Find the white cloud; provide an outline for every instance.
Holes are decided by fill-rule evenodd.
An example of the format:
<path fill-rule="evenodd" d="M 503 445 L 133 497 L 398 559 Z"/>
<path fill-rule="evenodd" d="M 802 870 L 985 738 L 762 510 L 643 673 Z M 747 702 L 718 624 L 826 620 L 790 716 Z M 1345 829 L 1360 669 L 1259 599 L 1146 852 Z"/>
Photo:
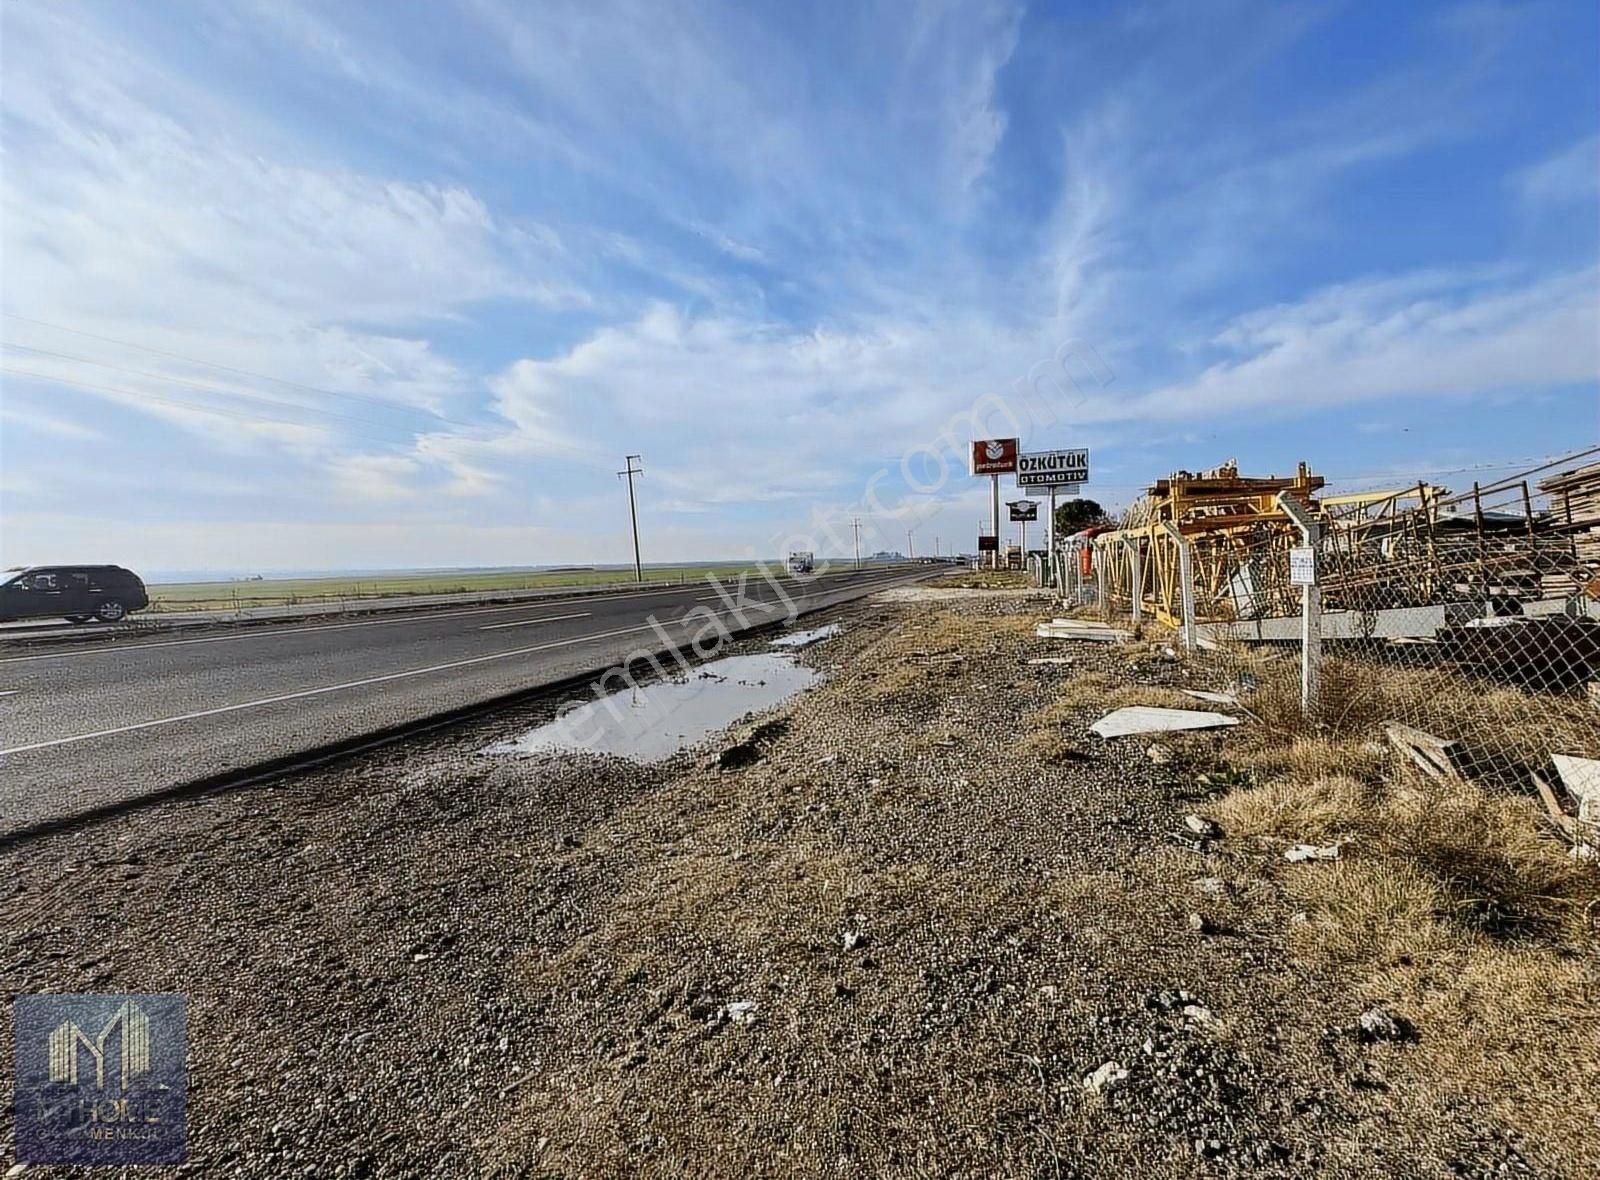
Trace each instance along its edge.
<path fill-rule="evenodd" d="M 1600 307 L 1595 298 L 1600 272 L 1587 270 L 1515 284 L 1432 272 L 1339 285 L 1313 294 L 1301 302 L 1239 316 L 1217 335 L 1215 343 L 1236 355 L 1189 379 L 1169 384 L 1126 405 L 1122 412 L 1132 417 L 1169 417 L 1230 414 L 1256 407 L 1273 407 L 1292 412 L 1373 399 L 1487 393 L 1593 383 L 1600 375 Z"/>
<path fill-rule="evenodd" d="M 1566 149 L 1515 174 L 1513 181 L 1523 200 L 1534 205 L 1562 204 L 1587 202 L 1592 205 L 1600 194 L 1600 136 L 1592 136 L 1580 140 Z"/>

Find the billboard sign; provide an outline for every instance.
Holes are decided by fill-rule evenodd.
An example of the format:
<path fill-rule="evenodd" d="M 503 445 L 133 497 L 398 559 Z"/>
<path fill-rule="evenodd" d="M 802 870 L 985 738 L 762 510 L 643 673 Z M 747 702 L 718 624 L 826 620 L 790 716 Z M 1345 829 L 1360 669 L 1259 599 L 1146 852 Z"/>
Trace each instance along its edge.
<path fill-rule="evenodd" d="M 1018 489 L 1061 487 L 1087 482 L 1089 474 L 1089 453 L 1087 447 L 1018 454 L 1016 468 Z"/>
<path fill-rule="evenodd" d="M 1010 511 L 1010 521 L 1015 522 L 1032 522 L 1038 519 L 1038 505 L 1036 501 L 1030 500 L 1020 500 L 1007 503 Z"/>
<path fill-rule="evenodd" d="M 1015 438 L 1007 439 L 977 440 L 972 442 L 971 466 L 973 476 L 1006 474 L 1017 471 L 1019 440 Z"/>
<path fill-rule="evenodd" d="M 978 538 L 978 552 L 998 552 L 998 539 L 995 535 L 980 534 Z"/>

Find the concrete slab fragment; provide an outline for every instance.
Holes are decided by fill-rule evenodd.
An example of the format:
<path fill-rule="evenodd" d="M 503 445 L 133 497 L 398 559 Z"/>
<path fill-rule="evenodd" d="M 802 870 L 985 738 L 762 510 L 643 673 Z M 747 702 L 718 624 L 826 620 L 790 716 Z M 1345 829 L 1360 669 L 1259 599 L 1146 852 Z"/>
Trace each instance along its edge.
<path fill-rule="evenodd" d="M 1233 726 L 1240 723 L 1238 718 L 1214 712 L 1135 706 L 1117 709 L 1090 726 L 1091 731 L 1106 739 L 1139 734 Z"/>
<path fill-rule="evenodd" d="M 1038 624 L 1035 631 L 1036 637 L 1101 642 L 1120 642 L 1131 639 L 1131 634 L 1102 623 L 1079 620 L 1056 620 L 1049 623 Z"/>

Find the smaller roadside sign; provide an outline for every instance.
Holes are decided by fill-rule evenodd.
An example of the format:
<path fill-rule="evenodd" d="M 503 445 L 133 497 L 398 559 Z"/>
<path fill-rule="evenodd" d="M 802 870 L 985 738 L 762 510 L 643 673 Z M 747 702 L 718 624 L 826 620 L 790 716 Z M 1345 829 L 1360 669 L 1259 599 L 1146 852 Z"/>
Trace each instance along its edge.
<path fill-rule="evenodd" d="M 1314 547 L 1294 547 L 1289 550 L 1289 580 L 1291 585 L 1312 586 L 1317 584 L 1316 551 Z"/>
<path fill-rule="evenodd" d="M 980 534 L 978 538 L 978 552 L 994 552 L 998 551 L 998 538 L 993 535 Z"/>
<path fill-rule="evenodd" d="M 1029 522 L 1036 521 L 1038 505 L 1036 501 L 1030 500 L 1020 500 L 1007 503 L 1010 511 L 1010 521 L 1015 522 Z"/>
<path fill-rule="evenodd" d="M 1016 471 L 1019 446 L 1019 440 L 1015 438 L 1004 439 L 976 440 L 972 443 L 971 467 L 973 476 L 1011 473 Z"/>
<path fill-rule="evenodd" d="M 1052 451 L 1018 453 L 1016 469 L 1018 489 L 1059 487 L 1087 482 L 1089 475 L 1089 453 L 1087 448 L 1072 448 Z"/>

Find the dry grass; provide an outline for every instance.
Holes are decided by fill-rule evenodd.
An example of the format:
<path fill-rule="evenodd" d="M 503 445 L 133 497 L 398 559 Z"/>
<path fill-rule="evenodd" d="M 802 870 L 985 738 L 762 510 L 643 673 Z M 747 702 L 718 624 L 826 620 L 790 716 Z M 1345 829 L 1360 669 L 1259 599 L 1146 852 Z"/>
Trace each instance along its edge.
<path fill-rule="evenodd" d="M 1367 999 L 1395 1003 L 1421 1030 L 1417 1070 L 1438 1088 L 1432 1100 L 1444 1106 L 1463 1101 L 1487 1102 L 1504 1125 L 1548 1143 L 1581 1136 L 1600 1153 L 1600 1042 L 1593 1035 L 1600 981 L 1595 972 L 1596 921 L 1600 914 L 1600 870 L 1567 856 L 1563 845 L 1547 836 L 1531 800 L 1489 793 L 1467 782 L 1441 784 L 1401 769 L 1390 786 L 1348 776 L 1300 777 L 1293 772 L 1232 793 L 1213 809 L 1229 836 L 1324 843 L 1348 838 L 1340 862 L 1293 865 L 1283 874 L 1289 897 L 1307 918 L 1291 927 L 1294 949 Z M 1258 752 L 1257 765 L 1318 770 L 1340 756 L 1339 744 L 1312 748 L 1303 739 L 1276 761 Z"/>
<path fill-rule="evenodd" d="M 1057 766 L 1069 762 L 1082 760 L 1086 756 L 1080 745 L 1068 737 L 1059 726 L 1034 726 L 1025 733 L 1020 744 L 1024 752 L 1044 763 Z"/>
<path fill-rule="evenodd" d="M 940 588 L 971 589 L 1024 589 L 1032 587 L 1032 582 L 1027 572 L 1014 570 L 969 570 L 939 578 L 928 584 Z"/>
<path fill-rule="evenodd" d="M 1318 708 L 1309 718 L 1301 712 L 1298 656 L 1286 651 L 1236 647 L 1225 652 L 1224 663 L 1236 673 L 1254 677 L 1258 686 L 1247 702 L 1276 745 L 1301 737 L 1358 738 L 1375 736 L 1382 720 L 1397 720 L 1458 743 L 1463 763 L 1474 777 L 1506 785 L 1525 783 L 1528 770 L 1546 769 L 1550 751 L 1600 758 L 1600 729 L 1593 706 L 1581 696 L 1534 692 L 1469 677 L 1446 667 L 1406 667 L 1346 656 L 1324 657 Z"/>
<path fill-rule="evenodd" d="M 1342 776 L 1370 783 L 1380 781 L 1391 760 L 1391 752 L 1371 738 L 1339 738 L 1320 735 L 1297 736 L 1288 741 L 1276 740 L 1258 741 L 1253 726 L 1245 738 L 1255 743 L 1230 750 L 1229 763 L 1234 768 L 1266 776 L 1283 776 L 1299 782 L 1334 776 Z"/>
<path fill-rule="evenodd" d="M 1600 1158 L 1600 1040 L 1594 1036 L 1600 983 L 1595 964 L 1600 932 L 1600 868 L 1570 858 L 1529 797 L 1495 788 L 1521 779 L 1553 750 L 1600 754 L 1600 729 L 1575 700 L 1476 683 L 1446 670 L 1397 668 L 1350 659 L 1325 660 L 1321 710 L 1310 719 L 1300 716 L 1297 664 L 1280 653 L 1233 652 L 1237 668 L 1257 678 L 1248 704 L 1262 719 L 1228 755 L 1229 768 L 1254 773 L 1258 783 L 1233 791 L 1212 809 L 1229 836 L 1269 842 L 1290 902 L 1306 919 L 1290 926 L 1296 953 L 1365 999 L 1395 1004 L 1419 1029 L 1414 1076 L 1429 1078 L 1428 1101 L 1441 1111 L 1465 1103 L 1487 1106 L 1503 1125 L 1536 1141 L 1569 1143 L 1573 1158 Z M 1442 783 L 1424 777 L 1384 747 L 1380 722 L 1393 718 L 1459 743 L 1463 765 L 1491 786 L 1465 781 Z M 1342 841 L 1341 861 L 1285 866 L 1277 858 L 1285 843 Z"/>
<path fill-rule="evenodd" d="M 1081 711 L 1093 709 L 1102 712 L 1135 705 L 1183 709 L 1193 709 L 1198 702 L 1178 691 L 1160 686 L 1129 684 L 1108 672 L 1090 672 L 1075 677 L 1060 686 L 1053 697 L 1039 712 L 1040 722 L 1059 723 L 1077 718 Z"/>
<path fill-rule="evenodd" d="M 1320 777 L 1306 783 L 1277 778 L 1255 787 L 1232 792 L 1212 810 L 1230 837 L 1265 837 L 1288 843 L 1309 842 L 1324 844 L 1365 832 L 1375 820 L 1374 788 L 1357 779 L 1343 776 Z"/>

